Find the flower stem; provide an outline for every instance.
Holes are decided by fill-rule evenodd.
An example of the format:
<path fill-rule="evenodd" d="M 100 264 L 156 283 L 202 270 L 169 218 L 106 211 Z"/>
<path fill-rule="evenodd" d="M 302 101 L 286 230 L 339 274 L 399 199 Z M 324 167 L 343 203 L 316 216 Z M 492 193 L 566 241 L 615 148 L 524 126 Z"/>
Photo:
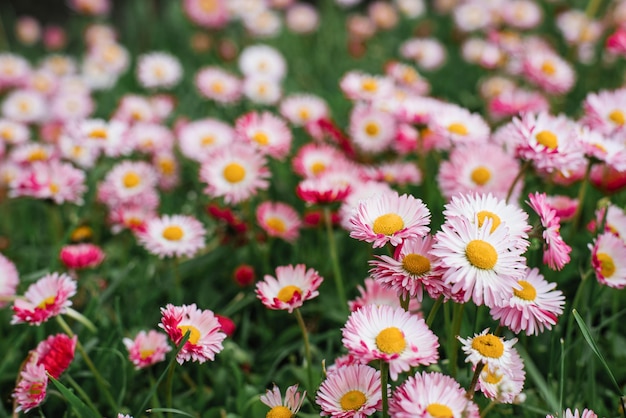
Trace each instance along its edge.
<path fill-rule="evenodd" d="M 404 293 L 399 296 L 399 301 L 402 308 L 406 311 L 410 310 L 409 309 L 410 296 L 409 293 Z"/>
<path fill-rule="evenodd" d="M 469 388 L 468 386 L 467 394 L 467 398 L 471 400 L 474 396 L 475 390 L 476 385 L 478 382 L 479 377 L 485 365 L 482 361 L 477 364 L 477 365 L 474 371 L 474 375 L 473 376 Z"/>
<path fill-rule="evenodd" d="M 582 183 L 579 189 L 578 197 L 578 204 L 574 215 L 571 223 L 573 227 L 572 232 L 574 235 L 579 228 L 580 220 L 582 213 L 583 204 L 589 182 L 589 178 L 592 166 L 592 163 L 590 162 L 587 167 Z"/>
<path fill-rule="evenodd" d="M 481 418 L 482 418 L 486 417 L 488 412 L 496 405 L 497 405 L 497 402 L 492 400 L 483 410 L 480 415 Z"/>
<path fill-rule="evenodd" d="M 520 169 L 520 170 L 508 190 L 505 201 L 507 204 L 513 193 L 514 189 L 516 185 L 523 176 L 530 166 L 532 161 L 528 160 L 527 160 Z"/>
<path fill-rule="evenodd" d="M 81 355 L 85 363 L 92 372 L 98 386 L 106 399 L 106 400 L 113 412 L 119 411 L 119 408 L 109 389 L 109 386 L 103 378 L 88 355 L 81 342 L 77 338 L 76 343 L 76 348 Z M 74 333 L 62 317 L 61 315 L 57 315 L 56 318 L 60 326 L 69 337 L 73 337 Z"/>
<path fill-rule="evenodd" d="M 463 312 L 465 304 L 455 304 L 453 312 L 453 331 L 450 335 L 449 340 L 449 345 L 450 369 L 450 373 L 453 378 L 456 378 L 457 367 L 458 347 L 458 343 L 459 343 L 457 338 L 460 333 L 460 331 L 462 320 Z"/>
<path fill-rule="evenodd" d="M 330 255 L 333 269 L 333 273 L 335 281 L 336 289 L 338 295 L 342 306 L 342 310 L 347 310 L 348 306 L 343 284 L 343 280 L 339 263 L 336 243 L 332 227 L 331 209 L 326 205 L 324 208 L 324 216 Z"/>
<path fill-rule="evenodd" d="M 381 359 L 380 362 L 381 381 L 382 399 L 382 418 L 389 418 L 388 409 L 388 394 L 387 387 L 389 368 L 389 364 Z"/>
<path fill-rule="evenodd" d="M 314 389 L 312 366 L 310 346 L 308 335 L 308 332 L 301 313 L 299 309 L 296 308 L 294 311 L 299 326 L 302 332 L 305 351 L 307 373 L 308 383 L 307 381 L 309 393 L 313 393 Z"/>
<path fill-rule="evenodd" d="M 438 299 L 435 302 L 430 311 L 426 320 L 426 324 L 429 328 L 431 326 L 433 322 L 437 312 L 442 305 L 443 303 L 443 299 L 444 299 L 443 295 L 440 295 Z"/>
<path fill-rule="evenodd" d="M 168 412 L 168 418 L 172 417 L 172 404 L 173 382 L 173 378 L 175 369 L 177 362 L 171 362 L 168 372 L 166 384 L 167 390 L 166 407 L 169 411 Z"/>

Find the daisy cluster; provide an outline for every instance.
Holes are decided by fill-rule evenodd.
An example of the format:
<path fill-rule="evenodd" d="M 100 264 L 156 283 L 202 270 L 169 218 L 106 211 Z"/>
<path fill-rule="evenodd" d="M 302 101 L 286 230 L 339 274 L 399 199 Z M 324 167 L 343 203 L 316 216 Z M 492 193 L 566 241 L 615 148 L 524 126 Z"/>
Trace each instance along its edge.
<path fill-rule="evenodd" d="M 116 25 L 111 0 L 66 0 L 67 7 L 84 28 L 79 34 L 25 15 L 14 20 L 14 47 L 0 53 L 0 266 L 1 347 L 8 350 L 0 383 L 11 395 L 0 410 L 61 416 L 58 398 L 44 406 L 51 382 L 72 407 L 100 416 L 137 417 L 154 401 L 152 412 L 293 418 L 300 412 L 330 417 L 481 417 L 490 411 L 516 415 L 527 396 L 537 403 L 544 384 L 527 382 L 525 360 L 546 357 L 546 341 L 562 336 L 568 357 L 580 352 L 571 308 L 587 312 L 587 321 L 616 319 L 626 283 L 626 85 L 609 81 L 626 59 L 626 0 L 614 0 L 598 9 L 594 0 L 584 12 L 564 3 L 529 0 L 327 0 L 322 4 L 293 0 L 184 0 L 162 4 L 130 1 L 122 7 L 164 32 L 133 38 Z M 557 416 L 590 418 L 598 415 L 589 409 L 566 409 Z M 559 369 L 569 388 L 576 374 Z M 111 358 L 123 351 L 119 376 Z M 607 80 L 592 78 L 590 68 L 600 70 Z M 548 403 L 527 410 L 560 408 Z M 302 333 L 303 349 L 291 340 Z M 436 34 L 444 21 L 448 37 Z M 302 381 L 279 389 L 289 378 Z M 546 378 L 556 372 L 546 364 Z"/>

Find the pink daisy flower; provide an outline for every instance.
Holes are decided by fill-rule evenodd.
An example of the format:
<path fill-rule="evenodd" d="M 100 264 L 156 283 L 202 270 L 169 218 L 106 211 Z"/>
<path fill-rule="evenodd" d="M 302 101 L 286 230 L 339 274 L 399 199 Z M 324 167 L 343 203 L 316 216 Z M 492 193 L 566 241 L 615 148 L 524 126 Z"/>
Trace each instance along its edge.
<path fill-rule="evenodd" d="M 73 360 L 77 341 L 77 336 L 70 337 L 64 334 L 50 335 L 46 340 L 41 341 L 37 346 L 35 350 L 36 356 L 35 356 L 37 365 L 43 365 L 47 373 L 57 380 L 61 375 L 69 366 Z"/>
<path fill-rule="evenodd" d="M 372 243 L 374 248 L 381 247 L 388 243 L 394 246 L 401 244 L 406 238 L 423 236 L 429 232 L 430 212 L 422 200 L 406 194 L 401 196 L 394 192 L 370 198 L 360 203 L 356 211 L 350 219 L 351 228 L 350 237 Z"/>
<path fill-rule="evenodd" d="M 150 154 L 154 154 L 158 152 L 166 152 L 172 149 L 174 144 L 174 136 L 171 130 L 165 126 L 157 123 L 149 123 L 141 122 L 133 125 L 127 132 L 127 140 L 133 144 L 133 149 L 140 152 Z"/>
<path fill-rule="evenodd" d="M 245 143 L 253 146 L 260 150 L 262 154 L 267 155 L 279 160 L 284 159 L 290 151 L 292 136 L 291 132 L 285 121 L 269 112 L 250 112 L 239 117 L 235 123 L 235 133 L 237 138 Z"/>
<path fill-rule="evenodd" d="M 565 222 L 571 220 L 575 214 L 577 208 L 579 203 L 578 200 L 564 195 L 553 195 L 551 196 L 546 196 L 546 200 L 549 206 L 555 211 L 555 215 L 560 218 L 560 222 Z"/>
<path fill-rule="evenodd" d="M 267 201 L 260 204 L 256 210 L 256 217 L 258 223 L 269 236 L 277 237 L 292 242 L 296 241 L 299 235 L 299 230 L 302 225 L 299 215 L 294 208 L 287 204 L 280 202 L 271 202 Z"/>
<path fill-rule="evenodd" d="M 322 143 L 308 143 L 300 148 L 296 153 L 292 160 L 292 165 L 295 173 L 306 178 L 316 177 L 339 162 L 345 159 L 344 154 L 335 147 Z"/>
<path fill-rule="evenodd" d="M 201 96 L 215 101 L 222 104 L 228 104 L 236 102 L 241 98 L 242 90 L 242 81 L 236 76 L 218 67 L 210 66 L 201 68 L 196 74 L 195 79 L 195 85 Z"/>
<path fill-rule="evenodd" d="M 511 354 L 512 360 L 508 368 L 492 366 L 484 367 L 479 376 L 478 385 L 478 389 L 488 398 L 501 403 L 516 403 L 522 390 L 525 380 L 525 374 L 523 362 L 516 349 L 511 346 Z"/>
<path fill-rule="evenodd" d="M 21 56 L 10 52 L 2 52 L 0 55 L 0 89 L 4 89 L 8 88 L 17 87 L 23 84 L 32 70 L 28 60 Z"/>
<path fill-rule="evenodd" d="M 139 242 L 151 253 L 156 255 L 160 258 L 169 257 L 191 257 L 205 246 L 205 239 L 206 231 L 202 223 L 193 217 L 184 215 L 163 215 L 162 217 L 150 219 L 146 222 L 145 231 L 138 235 Z"/>
<path fill-rule="evenodd" d="M 14 296 L 15 296 L 17 287 L 19 283 L 19 275 L 14 263 L 10 260 L 1 254 L 0 255 L 0 309 L 6 306 L 8 301 L 11 301 Z"/>
<path fill-rule="evenodd" d="M 105 253 L 99 246 L 88 243 L 83 243 L 81 244 L 67 245 L 62 248 L 59 255 L 60 259 L 65 266 L 70 269 L 79 269 L 95 267 L 101 264 L 105 257 Z"/>
<path fill-rule="evenodd" d="M 168 191 L 171 190 L 179 184 L 180 178 L 180 172 L 178 160 L 174 152 L 170 151 L 161 151 L 155 153 L 152 157 L 152 163 L 156 171 L 158 179 L 158 187 L 162 190 Z"/>
<path fill-rule="evenodd" d="M 106 121 L 101 119 L 87 119 L 82 121 L 78 121 L 75 128 L 68 132 L 69 134 L 77 139 L 86 146 L 94 148 L 110 157 L 116 157 L 130 154 L 133 149 L 133 143 L 127 140 L 128 126 L 125 122 L 117 120 Z"/>
<path fill-rule="evenodd" d="M 598 418 L 598 415 L 593 411 L 585 408 L 581 413 L 577 408 L 573 411 L 568 408 L 560 414 L 555 416 L 551 415 L 546 415 L 546 418 Z"/>
<path fill-rule="evenodd" d="M 350 117 L 350 122 L 349 133 L 352 140 L 358 149 L 366 153 L 380 153 L 389 148 L 395 138 L 397 129 L 395 119 L 393 115 L 387 112 L 379 110 L 372 106 L 358 105 L 353 108 Z"/>
<path fill-rule="evenodd" d="M 586 127 L 582 127 L 580 130 L 579 140 L 587 157 L 599 160 L 618 171 L 622 172 L 626 172 L 626 146 L 623 141 L 612 139 Z"/>
<path fill-rule="evenodd" d="M 349 232 L 351 228 L 350 218 L 355 214 L 361 201 L 363 201 L 373 197 L 385 194 L 392 194 L 395 192 L 388 183 L 375 181 L 357 181 L 350 185 L 350 192 L 345 198 L 341 204 L 339 214 L 341 226 Z"/>
<path fill-rule="evenodd" d="M 167 342 L 167 335 L 154 330 L 151 330 L 146 333 L 146 331 L 140 331 L 133 339 L 127 338 L 123 338 L 123 343 L 129 353 L 129 358 L 137 370 L 144 368 L 165 360 L 165 356 L 167 352 L 171 351 L 171 348 Z"/>
<path fill-rule="evenodd" d="M 557 322 L 558 318 L 563 312 L 565 298 L 560 290 L 556 290 L 556 283 L 550 283 L 546 281 L 537 268 L 527 268 L 526 276 L 518 281 L 518 285 L 521 289 L 513 288 L 497 306 L 492 307 L 490 313 L 493 319 L 500 320 L 500 325 L 507 327 L 517 334 L 523 331 L 528 335 L 537 335 L 545 330 L 544 328 L 551 329 Z"/>
<path fill-rule="evenodd" d="M 211 153 L 220 147 L 227 145 L 231 145 L 235 137 L 235 131 L 230 125 L 218 119 L 206 118 L 188 123 L 178 131 L 179 147 L 184 156 L 194 161 L 201 162 L 205 161 Z"/>
<path fill-rule="evenodd" d="M 83 201 L 83 195 L 86 190 L 85 182 L 86 178 L 85 173 L 81 170 L 74 167 L 68 163 L 63 163 L 59 161 L 51 161 L 47 162 L 37 162 L 20 174 L 11 185 L 10 195 L 14 197 L 19 196 L 29 196 L 41 199 L 50 199 L 57 204 L 61 204 L 67 202 L 82 205 Z"/>
<path fill-rule="evenodd" d="M 398 292 L 383 284 L 380 281 L 370 277 L 365 279 L 364 283 L 365 287 L 357 284 L 357 290 L 359 291 L 359 295 L 354 300 L 348 301 L 349 308 L 351 312 L 357 311 L 364 306 L 369 305 L 374 305 L 379 306 L 384 305 L 396 308 L 401 306 Z M 409 302 L 408 311 L 420 315 L 420 304 L 415 298 L 411 298 Z"/>
<path fill-rule="evenodd" d="M 25 293 L 23 298 L 16 299 L 13 306 L 14 315 L 11 322 L 12 324 L 25 323 L 32 325 L 39 325 L 52 317 L 66 312 L 66 309 L 72 305 L 70 298 L 76 294 L 77 286 L 75 281 L 68 275 L 61 273 L 52 273 L 46 275 L 35 283 L 31 284 Z"/>
<path fill-rule="evenodd" d="M 218 148 L 210 154 L 200 168 L 200 180 L 208 185 L 203 191 L 211 197 L 223 197 L 227 204 L 235 204 L 246 200 L 258 192 L 269 187 L 269 178 L 271 174 L 266 165 L 266 158 L 256 149 L 240 143 L 236 143 L 231 146 Z"/>
<path fill-rule="evenodd" d="M 598 282 L 613 288 L 622 289 L 626 286 L 626 245 L 621 238 L 609 232 L 604 232 L 595 239 L 593 245 L 588 245 L 592 253 L 592 264 L 595 271 Z"/>
<path fill-rule="evenodd" d="M 0 118 L 0 140 L 7 145 L 13 145 L 21 143 L 28 142 L 30 138 L 30 131 L 25 124 L 21 123 L 8 119 Z"/>
<path fill-rule="evenodd" d="M 287 63 L 282 53 L 277 49 L 271 46 L 262 44 L 250 45 L 243 49 L 238 59 L 238 66 L 242 74 L 247 78 L 260 76 L 268 80 L 273 80 L 278 82 L 284 78 L 287 72 Z"/>
<path fill-rule="evenodd" d="M 423 292 L 425 288 L 429 295 L 435 299 L 445 291 L 446 287 L 442 279 L 443 272 L 437 267 L 436 257 L 431 254 L 433 238 L 430 234 L 425 236 L 406 239 L 401 246 L 396 248 L 396 253 L 393 258 L 385 255 L 376 256 L 377 260 L 370 261 L 369 264 L 374 267 L 369 272 L 376 281 L 393 290 L 399 295 L 405 294 L 421 302 L 423 298 Z"/>
<path fill-rule="evenodd" d="M 611 91 L 605 90 L 596 93 L 592 92 L 588 94 L 583 103 L 583 107 L 585 113 L 580 122 L 604 135 L 611 136 L 615 135 L 623 139 L 626 134 L 626 88 Z"/>
<path fill-rule="evenodd" d="M 365 418 L 382 409 L 382 400 L 380 371 L 364 364 L 354 364 L 335 369 L 321 384 L 316 395 L 316 403 L 321 407 L 321 416 L 329 416 L 339 418 Z"/>
<path fill-rule="evenodd" d="M 528 46 L 522 62 L 522 69 L 523 73 L 530 82 L 536 85 L 548 93 L 557 94 L 563 94 L 568 92 L 573 86 L 576 79 L 576 73 L 570 64 L 554 52 L 546 48 L 531 48 Z"/>
<path fill-rule="evenodd" d="M 489 100 L 488 105 L 489 114 L 495 119 L 509 118 L 515 116 L 521 113 L 531 112 L 536 113 L 549 111 L 550 107 L 548 100 L 539 92 L 526 90 L 520 88 L 516 88 L 511 90 L 506 90 Z"/>
<path fill-rule="evenodd" d="M 344 75 L 340 81 L 340 88 L 349 100 L 360 100 L 370 102 L 379 99 L 388 97 L 393 93 L 394 87 L 393 81 L 390 78 L 367 74 L 356 71 L 350 71 Z"/>
<path fill-rule="evenodd" d="M 295 417 L 302 405 L 306 397 L 306 390 L 299 394 L 298 389 L 298 384 L 287 387 L 284 400 L 282 398 L 280 389 L 275 384 L 272 389 L 267 391 L 265 395 L 261 395 L 260 401 L 271 408 L 265 417 L 272 418 L 288 418 Z"/>
<path fill-rule="evenodd" d="M 147 221 L 158 216 L 156 211 L 156 207 L 149 207 L 138 205 L 119 205 L 112 208 L 109 213 L 108 221 L 111 225 L 111 230 L 115 235 L 123 230 L 128 229 L 136 233 L 145 232 Z"/>
<path fill-rule="evenodd" d="M 395 418 L 408 418 L 455 417 L 476 418 L 480 417 L 478 407 L 468 399 L 466 391 L 462 388 L 458 382 L 451 377 L 435 372 L 430 373 L 422 372 L 410 377 L 394 391 L 393 395 L 389 402 L 389 413 Z"/>
<path fill-rule="evenodd" d="M 352 312 L 342 331 L 342 342 L 349 352 L 365 362 L 379 359 L 389 363 L 389 369 L 392 380 L 397 380 L 399 373 L 409 371 L 411 367 L 433 364 L 437 361 L 439 344 L 436 335 L 429 329 L 424 320 L 400 308 L 388 306 L 367 305 L 357 311 Z"/>
<path fill-rule="evenodd" d="M 0 109 L 3 117 L 20 123 L 24 123 L 28 124 L 41 122 L 46 119 L 49 111 L 46 105 L 46 101 L 43 95 L 32 90 L 22 89 L 16 89 L 11 91 L 3 97 L 2 105 Z"/>
<path fill-rule="evenodd" d="M 318 288 L 324 280 L 315 269 L 308 268 L 303 264 L 294 265 L 280 266 L 276 268 L 276 277 L 265 275 L 264 280 L 257 282 L 255 290 L 256 295 L 267 308 L 275 310 L 287 310 L 290 314 L 295 309 L 303 305 L 304 301 L 312 299 L 319 295 Z"/>
<path fill-rule="evenodd" d="M 329 114 L 328 106 L 324 99 L 316 95 L 300 93 L 301 94 L 293 94 L 282 99 L 280 105 L 279 110 L 282 116 L 295 126 L 303 126 L 312 121 L 316 121 L 322 118 L 328 118 Z"/>
<path fill-rule="evenodd" d="M 412 185 L 420 185 L 422 182 L 422 175 L 415 163 L 411 162 L 395 161 L 397 162 L 387 162 L 366 169 L 366 177 L 371 180 L 385 182 L 391 185 L 403 186 Z"/>
<path fill-rule="evenodd" d="M 332 173 L 324 172 L 324 174 L 314 178 L 305 179 L 299 183 L 296 188 L 296 193 L 300 199 L 309 204 L 326 204 L 334 202 L 341 202 L 348 196 L 351 190 L 351 184 L 334 177 Z"/>
<path fill-rule="evenodd" d="M 184 0 L 182 4 L 184 12 L 192 22 L 202 27 L 213 29 L 217 29 L 222 27 L 229 22 L 230 15 L 227 4 L 227 0 Z"/>
<path fill-rule="evenodd" d="M 98 191 L 98 200 L 104 203 L 110 207 L 114 207 L 121 204 L 130 205 L 139 205 L 149 207 L 158 207 L 159 197 L 156 191 L 157 176 L 155 170 L 149 163 L 142 161 L 133 161 L 125 160 L 116 164 L 106 175 L 104 181 L 99 184 Z"/>
<path fill-rule="evenodd" d="M 113 115 L 112 119 L 131 124 L 138 122 L 158 122 L 158 114 L 148 99 L 142 96 L 134 94 L 127 94 L 122 97 Z"/>
<path fill-rule="evenodd" d="M 221 327 L 219 322 L 211 310 L 202 310 L 197 308 L 196 304 L 177 306 L 168 303 L 165 308 L 161 308 L 162 319 L 159 327 L 165 330 L 174 344 L 177 345 L 181 342 L 186 333 L 189 332 L 189 337 L 185 344 L 179 352 L 176 359 L 179 365 L 186 361 L 196 361 L 201 364 L 209 360 L 213 361 L 216 354 L 222 351 L 223 347 L 222 343 L 226 336 L 220 329 Z"/>
<path fill-rule="evenodd" d="M 437 112 L 432 113 L 428 125 L 433 132 L 448 140 L 453 144 L 466 143 L 470 143 L 474 144 L 487 142 L 490 134 L 490 128 L 481 116 L 457 105 L 445 103 L 441 105 Z"/>
<path fill-rule="evenodd" d="M 513 353 L 513 345 L 517 342 L 516 338 L 510 340 L 506 340 L 493 334 L 488 333 L 489 329 L 485 329 L 480 333 L 466 339 L 456 336 L 462 344 L 462 349 L 467 356 L 465 361 L 475 366 L 482 362 L 486 367 L 507 369 L 510 368 L 516 359 Z"/>
<path fill-rule="evenodd" d="M 183 69 L 179 59 L 173 55 L 165 52 L 150 52 L 139 56 L 138 59 L 136 76 L 140 84 L 145 88 L 151 89 L 156 88 L 163 88 L 168 89 L 177 85 L 180 81 L 183 75 Z"/>
<path fill-rule="evenodd" d="M 430 85 L 426 79 L 421 76 L 415 68 L 407 64 L 396 61 L 392 61 L 385 66 L 385 73 L 395 81 L 397 85 L 407 89 L 413 93 L 419 95 L 426 95 L 430 90 Z"/>
<path fill-rule="evenodd" d="M 45 399 L 47 392 L 47 385 L 49 379 L 43 364 L 38 364 L 32 356 L 26 363 L 20 372 L 18 382 L 12 396 L 17 404 L 15 411 L 17 413 L 21 411 L 26 413 L 40 405 Z"/>
<path fill-rule="evenodd" d="M 529 195 L 529 206 L 539 215 L 541 223 L 544 228 L 543 235 L 544 240 L 543 261 L 546 264 L 553 270 L 561 270 L 570 260 L 571 247 L 565 243 L 560 234 L 560 220 L 556 215 L 556 211 L 550 207 L 546 199 L 546 194 L 537 192 Z"/>

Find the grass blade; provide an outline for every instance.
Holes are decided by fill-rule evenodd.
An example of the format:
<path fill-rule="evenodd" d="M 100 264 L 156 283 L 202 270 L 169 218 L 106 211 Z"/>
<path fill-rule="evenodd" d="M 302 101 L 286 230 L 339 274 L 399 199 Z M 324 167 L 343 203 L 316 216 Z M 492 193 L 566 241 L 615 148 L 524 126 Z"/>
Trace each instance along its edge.
<path fill-rule="evenodd" d="M 534 382 L 543 398 L 546 402 L 551 411 L 559 411 L 559 402 L 558 400 L 548 386 L 544 378 L 526 351 L 520 345 L 517 349 L 524 362 L 525 368 L 528 373 L 528 375 Z"/>
<path fill-rule="evenodd" d="M 53 383 L 56 388 L 65 398 L 75 411 L 78 416 L 84 418 L 101 418 L 101 415 L 96 413 L 91 409 L 68 388 L 58 381 L 51 376 L 49 376 L 49 380 Z"/>
<path fill-rule="evenodd" d="M 175 414 L 180 415 L 182 415 L 194 418 L 194 416 L 186 412 L 173 408 L 154 408 L 146 410 L 147 413 L 160 412 L 166 412 Z"/>

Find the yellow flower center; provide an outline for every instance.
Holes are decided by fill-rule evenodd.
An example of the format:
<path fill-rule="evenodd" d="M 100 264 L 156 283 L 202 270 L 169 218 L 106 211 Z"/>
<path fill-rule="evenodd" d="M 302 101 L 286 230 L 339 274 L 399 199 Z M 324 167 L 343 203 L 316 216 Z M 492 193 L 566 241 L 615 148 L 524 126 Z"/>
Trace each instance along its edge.
<path fill-rule="evenodd" d="M 432 417 L 437 418 L 453 418 L 454 416 L 452 410 L 447 406 L 442 404 L 436 403 L 430 403 L 426 409 L 426 410 Z"/>
<path fill-rule="evenodd" d="M 154 75 L 157 79 L 161 79 L 165 76 L 165 72 L 163 68 L 159 65 L 157 66 L 155 66 L 153 70 Z"/>
<path fill-rule="evenodd" d="M 41 382 L 37 382 L 32 384 L 28 390 L 29 394 L 35 397 L 40 395 L 46 389 L 46 385 Z"/>
<path fill-rule="evenodd" d="M 544 62 L 541 67 L 541 70 L 544 74 L 549 75 L 554 75 L 556 72 L 556 68 L 552 62 L 550 61 L 544 61 Z"/>
<path fill-rule="evenodd" d="M 314 175 L 317 175 L 324 171 L 326 168 L 325 164 L 321 162 L 316 162 L 311 165 L 311 170 Z"/>
<path fill-rule="evenodd" d="M 285 222 L 281 219 L 277 217 L 271 217 L 266 220 L 266 226 L 271 230 L 275 231 L 279 233 L 283 233 L 286 231 L 286 227 Z"/>
<path fill-rule="evenodd" d="M 482 227 L 486 219 L 491 219 L 492 221 L 492 225 L 490 231 L 492 233 L 496 230 L 501 223 L 501 218 L 500 220 L 499 216 L 492 212 L 488 211 L 481 211 L 477 213 L 478 224 L 480 228 L 481 227 Z"/>
<path fill-rule="evenodd" d="M 0 137 L 4 138 L 7 141 L 11 142 L 14 138 L 14 131 L 12 128 L 8 127 L 1 129 L 0 131 Z"/>
<path fill-rule="evenodd" d="M 201 0 L 199 3 L 200 8 L 204 11 L 209 13 L 217 11 L 218 7 L 217 1 L 215 0 Z"/>
<path fill-rule="evenodd" d="M 403 71 L 402 76 L 402 80 L 407 84 L 412 84 L 416 82 L 419 78 L 419 77 L 416 71 L 411 68 L 407 68 Z"/>
<path fill-rule="evenodd" d="M 54 305 L 56 299 L 56 295 L 52 295 L 54 296 L 50 296 L 41 301 L 37 306 L 37 307 L 42 309 L 46 309 L 53 305 Z"/>
<path fill-rule="evenodd" d="M 482 186 L 486 184 L 490 179 L 491 175 L 490 170 L 483 166 L 479 166 L 472 171 L 471 176 L 471 180 L 476 184 L 480 186 Z"/>
<path fill-rule="evenodd" d="M 344 411 L 357 411 L 365 403 L 367 399 L 364 393 L 360 391 L 356 390 L 351 390 L 343 395 L 340 400 L 340 405 Z"/>
<path fill-rule="evenodd" d="M 261 145 L 267 145 L 269 142 L 269 137 L 263 132 L 260 131 L 255 133 L 252 137 L 252 139 L 256 142 Z"/>
<path fill-rule="evenodd" d="M 389 327 L 382 330 L 377 336 L 375 340 L 377 346 L 379 350 L 387 354 L 398 354 L 405 350 L 406 345 L 406 341 L 404 335 L 402 331 L 396 327 Z"/>
<path fill-rule="evenodd" d="M 183 337 L 187 332 L 187 331 L 191 332 L 189 337 L 188 342 L 189 343 L 196 345 L 198 342 L 201 336 L 200 332 L 195 326 L 191 325 L 178 325 L 177 328 L 180 329 Z"/>
<path fill-rule="evenodd" d="M 101 128 L 98 128 L 93 130 L 89 133 L 89 137 L 95 139 L 106 139 L 107 137 L 107 132 L 106 130 Z"/>
<path fill-rule="evenodd" d="M 464 136 L 468 134 L 469 132 L 467 128 L 464 124 L 456 122 L 451 124 L 448 127 L 448 131 L 455 134 Z"/>
<path fill-rule="evenodd" d="M 374 92 L 378 89 L 378 85 L 376 80 L 372 78 L 366 78 L 362 83 L 362 89 L 365 91 L 370 92 Z"/>
<path fill-rule="evenodd" d="M 482 379 L 487 383 L 492 384 L 497 384 L 502 380 L 503 376 L 502 374 L 498 374 L 494 372 L 493 373 L 490 369 L 487 371 L 487 375 Z"/>
<path fill-rule="evenodd" d="M 211 89 L 214 93 L 219 94 L 223 93 L 224 91 L 224 87 L 223 82 L 215 80 L 211 85 Z"/>
<path fill-rule="evenodd" d="M 504 345 L 500 339 L 492 334 L 488 334 L 475 337 L 472 342 L 472 348 L 480 353 L 483 357 L 494 358 L 494 359 L 499 358 L 503 355 L 504 351 Z"/>
<path fill-rule="evenodd" d="M 151 349 L 143 349 L 145 350 L 140 350 L 140 357 L 143 361 L 144 360 L 151 356 L 155 353 L 155 350 Z"/>
<path fill-rule="evenodd" d="M 215 142 L 215 138 L 213 136 L 209 135 L 205 136 L 201 139 L 201 145 L 204 146 L 210 145 L 214 143 Z"/>
<path fill-rule="evenodd" d="M 93 234 L 93 232 L 91 228 L 87 226 L 80 226 L 73 231 L 71 235 L 71 240 L 75 242 L 85 240 L 91 238 Z"/>
<path fill-rule="evenodd" d="M 394 213 L 387 213 L 389 214 L 382 215 L 376 218 L 373 224 L 373 232 L 377 234 L 392 235 L 397 232 L 404 228 L 404 223 L 402 218 L 398 215 Z"/>
<path fill-rule="evenodd" d="M 286 303 L 290 302 L 295 294 L 301 295 L 302 294 L 302 290 L 297 286 L 293 285 L 287 285 L 280 290 L 277 295 L 277 298 L 283 302 Z"/>
<path fill-rule="evenodd" d="M 229 164 L 224 168 L 223 173 L 224 177 L 228 182 L 233 183 L 237 183 L 241 181 L 245 178 L 246 172 L 245 168 L 241 165 L 234 162 Z"/>
<path fill-rule="evenodd" d="M 37 148 L 30 153 L 27 159 L 29 162 L 40 161 L 46 160 L 47 156 L 47 154 L 45 150 L 41 148 Z"/>
<path fill-rule="evenodd" d="M 428 258 L 416 253 L 407 254 L 403 259 L 402 262 L 403 269 L 414 275 L 421 275 L 430 271 L 431 267 L 430 262 Z"/>
<path fill-rule="evenodd" d="M 58 185 L 55 183 L 50 183 L 49 188 L 49 189 L 52 194 L 54 194 L 58 193 L 60 189 Z"/>
<path fill-rule="evenodd" d="M 141 183 L 141 179 L 139 175 L 137 173 L 133 172 L 129 172 L 124 175 L 123 179 L 123 183 L 126 188 L 132 188 L 137 186 Z"/>
<path fill-rule="evenodd" d="M 72 156 L 76 158 L 80 157 L 83 153 L 84 149 L 80 146 L 78 145 L 74 145 L 71 152 Z"/>
<path fill-rule="evenodd" d="M 175 162 L 168 158 L 163 158 L 158 161 L 158 166 L 161 172 L 166 175 L 172 175 L 175 171 Z"/>
<path fill-rule="evenodd" d="M 468 261 L 475 267 L 486 270 L 491 269 L 496 265 L 498 258 L 497 252 L 491 244 L 482 240 L 472 240 L 467 245 L 465 250 Z"/>
<path fill-rule="evenodd" d="M 535 137 L 538 143 L 550 149 L 556 149 L 558 145 L 558 140 L 556 135 L 550 131 L 544 130 L 538 133 L 537 133 Z"/>
<path fill-rule="evenodd" d="M 616 125 L 623 126 L 626 122 L 626 118 L 624 114 L 621 110 L 615 109 L 608 115 L 609 120 L 616 124 Z"/>
<path fill-rule="evenodd" d="M 610 255 L 606 253 L 597 253 L 596 257 L 600 263 L 600 272 L 604 278 L 609 278 L 616 272 L 616 267 L 614 261 Z"/>
<path fill-rule="evenodd" d="M 521 299 L 528 301 L 534 301 L 537 294 L 536 290 L 533 285 L 527 281 L 521 280 L 517 283 L 523 288 L 521 290 L 513 289 L 514 295 Z"/>
<path fill-rule="evenodd" d="M 273 408 L 266 414 L 266 418 L 290 418 L 293 416 L 291 410 L 284 406 L 277 406 Z"/>
<path fill-rule="evenodd" d="M 365 129 L 364 129 L 367 135 L 371 136 L 375 136 L 379 133 L 380 129 L 378 125 L 374 122 L 370 122 L 365 125 Z"/>
<path fill-rule="evenodd" d="M 310 117 L 310 113 L 308 109 L 303 107 L 304 108 L 300 108 L 299 113 L 299 117 L 304 121 L 308 120 Z"/>
<path fill-rule="evenodd" d="M 163 238 L 164 238 L 170 241 L 178 241 L 182 239 L 184 235 L 183 229 L 176 225 L 172 225 L 165 228 L 162 233 Z"/>
<path fill-rule="evenodd" d="M 31 106 L 29 102 L 25 101 L 21 101 L 18 103 L 18 107 L 21 112 L 27 112 L 30 110 Z"/>

